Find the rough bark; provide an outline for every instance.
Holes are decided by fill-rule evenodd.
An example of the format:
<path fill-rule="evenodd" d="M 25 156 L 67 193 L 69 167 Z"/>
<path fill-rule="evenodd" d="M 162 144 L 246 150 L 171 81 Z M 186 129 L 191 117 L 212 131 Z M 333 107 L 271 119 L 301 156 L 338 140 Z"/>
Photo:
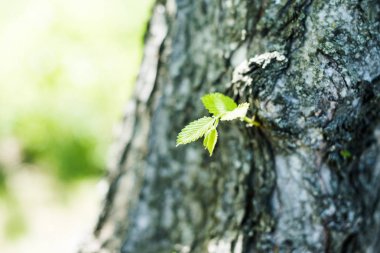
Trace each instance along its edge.
<path fill-rule="evenodd" d="M 145 55 L 134 98 L 128 105 L 118 141 L 115 145 L 108 177 L 109 188 L 99 220 L 92 239 L 82 248 L 81 252 L 165 253 L 284 252 L 380 252 L 380 123 L 379 119 L 380 91 L 380 3 L 376 0 L 243 0 L 198 1 L 188 0 L 169 0 L 156 3 L 146 39 Z M 175 148 L 176 134 L 189 122 L 206 113 L 199 99 L 203 94 L 218 91 L 234 97 L 239 102 L 247 101 L 251 103 L 251 112 L 256 114 L 262 124 L 261 128 L 248 128 L 238 123 L 223 125 L 215 154 L 210 158 L 200 143 Z"/>

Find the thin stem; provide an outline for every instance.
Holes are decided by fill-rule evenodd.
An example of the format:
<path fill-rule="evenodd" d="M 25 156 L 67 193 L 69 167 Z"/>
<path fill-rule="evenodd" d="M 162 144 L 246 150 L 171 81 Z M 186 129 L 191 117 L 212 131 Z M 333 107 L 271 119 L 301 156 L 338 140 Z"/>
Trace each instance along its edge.
<path fill-rule="evenodd" d="M 220 117 L 216 117 L 216 118 L 213 125 L 215 129 L 217 127 L 219 123 Z"/>
<path fill-rule="evenodd" d="M 250 126 L 254 126 L 259 127 L 260 125 L 260 123 L 256 121 L 255 122 L 255 117 L 251 118 L 253 119 L 246 117 L 248 116 L 244 116 L 243 119 L 243 120 L 249 124 Z"/>

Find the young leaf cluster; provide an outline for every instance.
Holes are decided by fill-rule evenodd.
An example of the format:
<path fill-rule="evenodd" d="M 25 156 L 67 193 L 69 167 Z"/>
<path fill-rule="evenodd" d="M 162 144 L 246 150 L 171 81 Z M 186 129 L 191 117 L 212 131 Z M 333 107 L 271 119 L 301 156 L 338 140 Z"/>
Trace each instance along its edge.
<path fill-rule="evenodd" d="M 260 124 L 252 119 L 248 118 L 246 115 L 249 107 L 249 103 L 244 103 L 237 105 L 233 99 L 220 93 L 211 93 L 202 97 L 201 100 L 204 106 L 212 116 L 201 118 L 190 123 L 181 130 L 177 137 L 177 146 L 193 142 L 203 137 L 204 137 L 203 145 L 209 152 L 210 156 L 212 156 L 218 137 L 217 127 L 220 121 L 230 121 L 236 119 L 244 120 L 251 125 L 257 126 Z"/>

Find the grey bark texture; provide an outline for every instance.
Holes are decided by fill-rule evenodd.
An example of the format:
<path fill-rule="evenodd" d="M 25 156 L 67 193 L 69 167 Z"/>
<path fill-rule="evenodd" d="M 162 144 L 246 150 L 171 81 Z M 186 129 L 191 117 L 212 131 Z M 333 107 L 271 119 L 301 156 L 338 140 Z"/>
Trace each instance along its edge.
<path fill-rule="evenodd" d="M 107 180 L 108 190 L 100 217 L 92 238 L 81 249 L 81 253 L 164 253 L 341 252 L 380 253 L 380 9 L 378 0 L 196 0 L 168 0 L 156 2 L 146 37 L 145 54 L 134 97 L 128 104 L 118 138 L 114 146 Z M 210 158 L 199 142 L 175 148 L 176 135 L 189 122 L 207 114 L 200 101 L 202 95 L 217 91 L 231 96 L 238 102 L 251 102 L 250 114 L 256 114 L 263 127 L 249 128 L 240 122 L 221 125 L 220 136 L 214 155 Z"/>

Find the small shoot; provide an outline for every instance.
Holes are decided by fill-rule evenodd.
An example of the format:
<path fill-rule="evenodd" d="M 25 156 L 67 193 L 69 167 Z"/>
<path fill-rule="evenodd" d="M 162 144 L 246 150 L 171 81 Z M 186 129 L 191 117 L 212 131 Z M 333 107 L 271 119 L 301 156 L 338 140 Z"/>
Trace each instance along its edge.
<path fill-rule="evenodd" d="M 220 121 L 231 121 L 237 119 L 244 121 L 250 126 L 261 126 L 254 118 L 250 118 L 246 116 L 249 107 L 249 103 L 244 103 L 237 105 L 233 99 L 220 93 L 211 93 L 202 97 L 201 100 L 204 106 L 212 116 L 210 117 L 204 117 L 190 123 L 180 131 L 177 137 L 177 146 L 190 143 L 204 137 L 203 145 L 208 151 L 211 157 L 216 145 L 218 137 L 217 127 Z"/>
<path fill-rule="evenodd" d="M 341 149 L 340 154 L 344 159 L 349 159 L 352 155 L 350 151 L 348 150 L 342 150 Z"/>

